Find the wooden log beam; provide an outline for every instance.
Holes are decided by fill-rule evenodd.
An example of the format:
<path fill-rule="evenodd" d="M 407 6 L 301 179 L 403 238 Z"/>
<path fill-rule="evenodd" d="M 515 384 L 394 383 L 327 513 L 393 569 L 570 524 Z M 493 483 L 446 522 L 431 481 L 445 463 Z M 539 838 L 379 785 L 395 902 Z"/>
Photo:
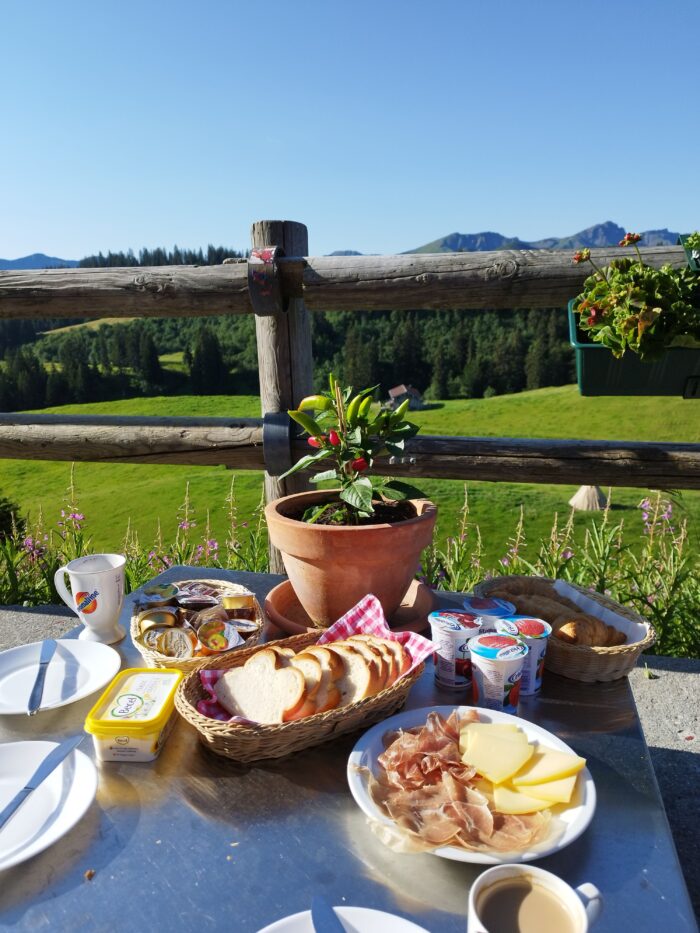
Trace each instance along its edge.
<path fill-rule="evenodd" d="M 128 417 L 33 415 L 1 414 L 0 419 L 0 458 L 58 461 L 88 461 L 92 462 L 176 464 L 199 466 L 222 465 L 235 469 L 264 469 L 262 419 L 257 419 Z"/>
<path fill-rule="evenodd" d="M 580 291 L 590 267 L 573 265 L 569 250 L 508 251 L 349 257 L 290 257 L 280 260 L 279 273 L 285 296 L 304 300 L 309 311 L 399 310 L 444 308 L 469 309 L 561 308 Z M 253 313 L 248 293 L 246 265 L 245 261 L 218 266 L 184 266 L 0 271 L 0 319 L 20 318 L 197 316 Z M 641 249 L 644 260 L 650 264 L 682 266 L 686 259 L 681 247 L 650 247 Z M 627 249 L 611 248 L 591 251 L 596 263 L 603 265 L 617 257 L 631 255 Z"/>
<path fill-rule="evenodd" d="M 407 442 L 404 463 L 387 457 L 377 459 L 375 473 L 410 478 L 431 478 L 545 484 L 591 484 L 623 487 L 700 489 L 700 444 L 662 443 L 617 441 L 462 437 L 420 435 Z M 295 451 L 298 457 L 303 455 L 305 448 L 299 443 Z"/>
<path fill-rule="evenodd" d="M 579 440 L 458 437 L 421 435 L 408 442 L 403 464 L 386 457 L 378 459 L 376 473 L 408 477 L 555 484 L 592 484 L 647 488 L 700 489 L 700 444 Z M 135 463 L 174 463 L 197 465 L 225 465 L 235 469 L 264 470 L 262 419 L 122 417 L 2 414 L 0 418 L 0 458 Z M 305 442 L 298 440 L 293 452 L 296 459 L 308 451 Z"/>

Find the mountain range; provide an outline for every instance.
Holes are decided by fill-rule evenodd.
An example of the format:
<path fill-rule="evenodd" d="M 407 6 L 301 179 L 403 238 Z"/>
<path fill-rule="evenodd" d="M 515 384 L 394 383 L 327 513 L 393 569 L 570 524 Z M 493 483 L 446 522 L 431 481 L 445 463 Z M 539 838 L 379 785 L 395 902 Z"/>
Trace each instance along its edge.
<path fill-rule="evenodd" d="M 474 234 L 453 233 L 406 252 L 419 254 L 510 249 L 562 249 L 573 250 L 586 247 L 593 248 L 616 246 L 626 233 L 625 229 L 610 221 L 593 226 L 572 235 L 560 238 L 552 237 L 534 241 L 526 241 L 516 237 L 507 237 L 499 233 L 487 231 Z M 14 260 L 0 259 L 0 270 L 19 270 L 78 266 L 78 261 L 50 257 L 40 252 Z M 676 245 L 679 233 L 665 229 L 649 230 L 642 233 L 641 246 L 666 246 Z M 338 250 L 328 255 L 335 256 L 358 256 L 363 254 L 355 250 Z"/>

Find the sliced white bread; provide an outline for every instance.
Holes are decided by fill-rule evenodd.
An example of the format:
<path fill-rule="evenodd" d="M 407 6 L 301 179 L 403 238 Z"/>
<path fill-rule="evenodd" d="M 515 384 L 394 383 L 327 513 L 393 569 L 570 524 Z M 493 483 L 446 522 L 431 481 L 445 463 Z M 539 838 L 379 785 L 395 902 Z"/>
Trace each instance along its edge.
<path fill-rule="evenodd" d="M 300 670 L 305 680 L 305 702 L 291 718 L 300 719 L 318 712 L 317 698 L 322 678 L 322 668 L 319 660 L 315 657 L 301 654 L 295 655 L 287 659 L 289 665 Z"/>
<path fill-rule="evenodd" d="M 397 665 L 397 678 L 406 673 L 410 668 L 412 660 L 409 653 L 400 642 L 392 639 L 382 639 L 383 642 L 387 649 L 393 652 Z"/>
<path fill-rule="evenodd" d="M 387 640 L 372 635 L 362 634 L 351 636 L 350 641 L 364 641 L 368 643 L 378 650 L 383 656 L 387 669 L 387 676 L 383 687 L 388 687 L 397 679 L 399 672 L 399 664 L 396 653 L 390 648 Z"/>
<path fill-rule="evenodd" d="M 342 660 L 338 655 L 332 654 L 325 648 L 321 646 L 311 646 L 296 656 L 300 662 L 306 655 L 321 665 L 321 680 L 317 691 L 314 697 L 316 708 L 315 712 L 320 713 L 336 708 L 340 702 L 341 696 L 336 684 L 338 677 L 342 675 L 344 668 Z"/>
<path fill-rule="evenodd" d="M 274 651 L 263 649 L 250 657 L 245 664 L 224 673 L 214 688 L 219 703 L 229 712 L 263 724 L 273 724 L 291 721 L 305 702 L 305 677 L 297 667 L 283 666 L 281 657 Z"/>
<path fill-rule="evenodd" d="M 379 680 L 376 668 L 373 668 L 360 651 L 345 642 L 335 642 L 329 645 L 329 650 L 340 657 L 344 666 L 343 675 L 335 682 L 341 694 L 340 706 L 352 704 L 375 694 L 378 690 Z"/>
<path fill-rule="evenodd" d="M 370 665 L 374 664 L 376 665 L 378 681 L 377 692 L 383 689 L 387 685 L 390 671 L 390 667 L 385 657 L 384 652 L 371 642 L 356 636 L 351 636 L 347 641 L 349 645 L 360 651 L 365 657 Z"/>

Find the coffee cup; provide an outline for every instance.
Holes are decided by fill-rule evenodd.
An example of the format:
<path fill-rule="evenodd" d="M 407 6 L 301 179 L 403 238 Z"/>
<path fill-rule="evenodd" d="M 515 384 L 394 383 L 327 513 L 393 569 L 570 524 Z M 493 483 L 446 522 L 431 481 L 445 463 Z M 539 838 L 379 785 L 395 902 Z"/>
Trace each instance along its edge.
<path fill-rule="evenodd" d="M 602 905 L 602 897 L 598 889 L 590 883 L 583 884 L 574 889 L 556 875 L 537 867 L 520 864 L 505 864 L 491 868 L 479 876 L 472 885 L 469 898 L 468 921 L 468 933 L 586 933 L 599 915 Z"/>
<path fill-rule="evenodd" d="M 118 621 L 124 598 L 124 571 L 126 560 L 124 556 L 115 554 L 97 554 L 82 557 L 70 562 L 55 572 L 54 583 L 59 594 L 64 601 L 78 616 L 85 627 L 78 639 L 109 644 L 117 642 L 125 637 L 125 631 Z M 69 576 L 71 591 L 65 585 L 65 573 Z"/>

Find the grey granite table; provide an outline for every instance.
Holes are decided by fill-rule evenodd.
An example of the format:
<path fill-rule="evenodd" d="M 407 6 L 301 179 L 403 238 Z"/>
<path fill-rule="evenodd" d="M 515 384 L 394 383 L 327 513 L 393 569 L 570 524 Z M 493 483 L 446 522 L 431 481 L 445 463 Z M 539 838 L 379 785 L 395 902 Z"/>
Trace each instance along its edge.
<path fill-rule="evenodd" d="M 278 918 L 308 908 L 314 893 L 323 892 L 332 903 L 367 906 L 403 915 L 431 931 L 465 931 L 468 890 L 481 867 L 439 859 L 429 854 L 402 855 L 391 852 L 373 835 L 346 788 L 345 766 L 356 737 L 345 737 L 281 760 L 247 766 L 214 756 L 199 744 L 195 730 L 180 721 L 156 763 L 100 765 L 98 795 L 82 821 L 52 848 L 23 864 L 0 873 L 0 929 L 16 931 L 59 930 L 113 931 L 170 930 L 220 930 L 252 933 Z M 573 884 L 591 881 L 602 891 L 606 905 L 595 931 L 692 931 L 697 929 L 628 682 L 584 685 L 548 674 L 542 696 L 521 701 L 520 715 L 555 733 L 586 758 L 598 789 L 598 810 L 588 831 L 568 848 L 537 863 Z M 5 717 L 0 723 L 0 740 L 59 739 L 80 731 L 94 696 L 33 718 Z M 453 697 L 436 689 L 431 664 L 410 693 L 407 705 L 412 708 L 453 703 Z M 279 577 L 207 571 L 206 576 L 237 579 L 254 589 L 260 600 Z M 128 639 L 118 647 L 125 666 L 138 666 L 140 657 Z M 168 580 L 205 575 L 192 568 L 175 568 L 158 578 Z M 451 604 L 450 594 L 439 594 L 444 605 Z M 130 616 L 130 600 L 126 600 L 124 621 Z"/>

